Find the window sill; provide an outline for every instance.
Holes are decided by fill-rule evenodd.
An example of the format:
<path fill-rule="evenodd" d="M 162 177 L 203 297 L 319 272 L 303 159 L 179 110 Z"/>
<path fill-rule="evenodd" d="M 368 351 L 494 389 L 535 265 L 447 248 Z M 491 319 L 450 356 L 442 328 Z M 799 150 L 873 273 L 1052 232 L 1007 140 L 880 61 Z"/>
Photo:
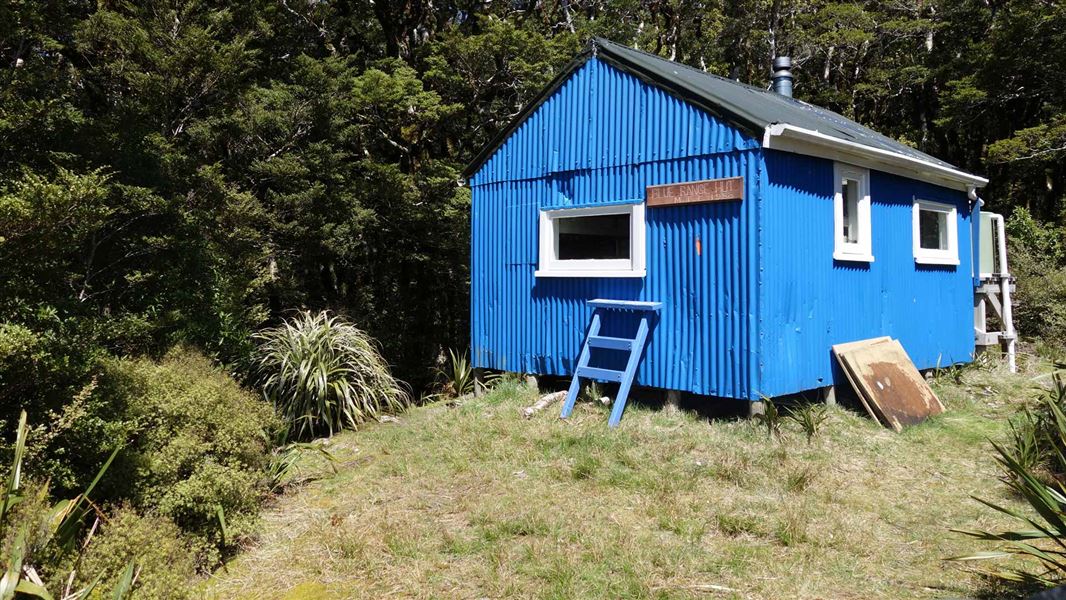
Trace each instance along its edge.
<path fill-rule="evenodd" d="M 874 262 L 874 255 L 867 253 L 848 253 L 837 251 L 833 252 L 833 259 L 839 261 L 865 262 L 870 263 Z"/>
<path fill-rule="evenodd" d="M 940 257 L 916 256 L 914 260 L 916 264 L 935 265 L 957 266 L 961 263 L 958 258 L 946 257 Z"/>
<path fill-rule="evenodd" d="M 631 270 L 556 270 L 552 271 L 548 270 L 536 270 L 533 275 L 538 278 L 641 278 L 646 276 L 646 270 L 641 270 L 637 271 Z"/>

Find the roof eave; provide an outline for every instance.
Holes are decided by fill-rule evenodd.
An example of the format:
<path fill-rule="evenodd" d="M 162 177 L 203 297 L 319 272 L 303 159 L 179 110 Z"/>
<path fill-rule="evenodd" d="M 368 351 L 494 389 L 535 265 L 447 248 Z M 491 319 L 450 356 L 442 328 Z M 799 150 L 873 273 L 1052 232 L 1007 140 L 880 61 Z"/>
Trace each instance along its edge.
<path fill-rule="evenodd" d="M 832 137 L 817 131 L 794 126 L 786 123 L 776 123 L 767 126 L 764 133 L 762 147 L 842 161 L 963 191 L 984 187 L 988 184 L 988 179 L 921 159 Z"/>

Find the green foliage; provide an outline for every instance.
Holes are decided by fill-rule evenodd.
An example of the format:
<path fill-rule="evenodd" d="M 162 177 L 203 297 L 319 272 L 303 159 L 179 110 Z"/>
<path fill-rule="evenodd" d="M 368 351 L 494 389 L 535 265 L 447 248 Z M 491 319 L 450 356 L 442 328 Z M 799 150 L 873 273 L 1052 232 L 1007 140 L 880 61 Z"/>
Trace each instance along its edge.
<path fill-rule="evenodd" d="M 483 374 L 480 383 L 475 378 L 473 368 L 465 352 L 461 354 L 449 348 L 447 362 L 441 367 L 434 368 L 439 391 L 434 397 L 453 398 L 474 393 L 477 386 L 492 386 L 499 380 L 499 375 L 494 373 L 490 374 Z"/>
<path fill-rule="evenodd" d="M 91 539 L 91 531 L 86 540 L 80 540 L 85 519 L 95 510 L 89 498 L 120 449 L 115 449 L 84 492 L 73 498 L 50 504 L 47 484 L 25 485 L 23 478 L 23 463 L 30 433 L 26 412 L 22 411 L 16 428 L 13 458 L 3 480 L 3 495 L 0 499 L 0 555 L 4 572 L 0 579 L 0 599 L 9 600 L 19 595 L 48 599 L 52 597 L 42 577 L 57 576 L 57 588 L 63 583 L 58 578 L 59 570 L 82 552 Z M 76 600 L 87 597 L 95 591 L 105 574 L 86 571 L 93 579 L 80 588 L 72 587 L 74 572 L 66 578 L 61 597 Z M 112 598 L 122 600 L 128 597 L 134 586 L 133 561 L 126 565 L 126 573 L 113 588 Z"/>
<path fill-rule="evenodd" d="M 1010 269 L 1017 277 L 1016 292 L 1013 297 L 1015 325 L 1023 338 L 1039 340 L 1054 353 L 1066 355 L 1066 241 L 1066 224 L 1056 226 L 1043 224 L 1035 220 L 1027 210 L 1018 207 L 1008 220 L 1007 225 L 1009 248 L 1008 256 Z"/>
<path fill-rule="evenodd" d="M 766 428 L 768 437 L 779 439 L 781 435 L 781 423 L 784 416 L 775 402 L 770 398 L 764 396 L 761 400 L 763 412 L 755 414 L 755 421 Z"/>
<path fill-rule="evenodd" d="M 80 559 L 77 581 L 84 586 L 99 578 L 101 586 L 112 588 L 120 584 L 131 561 L 137 565 L 136 598 L 146 600 L 191 598 L 196 597 L 190 589 L 190 582 L 196 574 L 198 558 L 205 550 L 187 537 L 174 523 L 165 517 L 155 516 L 142 516 L 130 508 L 119 508 L 104 520 Z"/>
<path fill-rule="evenodd" d="M 408 394 L 391 374 L 389 367 L 378 351 L 373 340 L 355 326 L 325 312 L 313 313 L 305 311 L 277 326 L 257 333 L 255 337 L 260 344 L 256 359 L 264 393 L 275 404 L 293 434 L 301 438 L 330 435 L 345 428 L 353 429 L 370 419 L 376 419 L 382 412 L 403 410 L 408 402 Z"/>
<path fill-rule="evenodd" d="M 605 395 L 605 394 L 599 382 L 593 380 L 588 383 L 583 390 L 583 396 L 586 401 L 593 402 L 599 402 Z"/>
<path fill-rule="evenodd" d="M 250 532 L 262 498 L 269 489 L 265 471 L 270 459 L 269 442 L 282 426 L 269 404 L 247 391 L 205 357 L 189 349 L 177 348 L 158 362 L 147 359 L 107 359 L 102 362 L 96 385 L 87 386 L 62 412 L 53 414 L 47 426 L 33 429 L 36 438 L 25 450 L 32 472 L 62 475 L 63 486 L 52 491 L 62 493 L 74 486 L 89 486 L 93 477 L 92 465 L 102 465 L 116 447 L 123 446 L 106 478 L 98 482 L 98 498 L 103 501 L 121 501 L 140 511 L 160 515 L 224 551 L 235 548 L 242 537 Z M 232 518 L 233 538 L 222 544 L 215 510 L 220 504 Z M 205 565 L 217 560 L 217 556 L 205 556 Z"/>
<path fill-rule="evenodd" d="M 1017 421 L 1012 423 L 1012 440 L 1014 444 L 1010 448 L 1013 460 L 1031 472 L 1042 474 L 1050 482 L 1061 481 L 1066 483 L 1066 439 L 1063 435 L 1065 421 L 1058 419 L 1066 410 L 1066 371 L 1053 376 L 1051 390 L 1043 394 L 1035 409 L 1025 408 Z"/>
<path fill-rule="evenodd" d="M 810 444 L 828 418 L 828 413 L 824 404 L 816 404 L 807 402 L 788 409 L 786 416 L 799 425 L 802 429 L 806 437 L 808 445 Z"/>
<path fill-rule="evenodd" d="M 312 476 L 304 475 L 307 464 L 311 458 L 317 458 L 325 461 L 333 473 L 337 472 L 337 459 L 326 447 L 318 443 L 293 442 L 275 449 L 267 471 L 271 484 L 271 492 L 279 492 L 289 486 L 310 480 Z"/>
<path fill-rule="evenodd" d="M 120 424 L 131 440 L 120 458 L 115 477 L 110 477 L 105 488 L 110 498 L 129 501 L 133 507 L 170 519 L 185 531 L 194 533 L 225 549 L 235 547 L 234 538 L 222 545 L 216 507 L 222 506 L 236 536 L 249 533 L 266 488 L 264 473 L 270 459 L 269 442 L 281 426 L 270 406 L 236 384 L 228 375 L 211 364 L 207 358 L 189 349 L 177 348 L 159 362 L 144 360 L 107 360 L 92 414 L 95 421 Z"/>
<path fill-rule="evenodd" d="M 1013 568 L 990 571 L 992 575 L 1009 581 L 1048 587 L 1061 584 L 1066 578 L 1066 488 L 1063 484 L 1066 471 L 1066 373 L 1055 374 L 1052 390 L 1042 396 L 1037 414 L 1026 413 L 1022 426 L 1014 429 L 1015 448 L 992 443 L 998 461 L 1005 471 L 1007 484 L 1027 502 L 1036 515 L 1028 515 L 976 497 L 979 502 L 1018 521 L 1024 529 L 994 532 L 957 530 L 976 539 L 997 544 L 997 550 L 979 552 L 956 560 L 987 560 L 1018 556 L 1036 563 L 1037 570 Z"/>

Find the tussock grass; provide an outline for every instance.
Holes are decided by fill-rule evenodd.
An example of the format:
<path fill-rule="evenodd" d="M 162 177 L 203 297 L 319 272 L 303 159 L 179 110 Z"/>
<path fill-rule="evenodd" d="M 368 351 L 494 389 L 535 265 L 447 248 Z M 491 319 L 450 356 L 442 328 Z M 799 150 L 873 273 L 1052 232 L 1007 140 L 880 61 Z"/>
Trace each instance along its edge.
<path fill-rule="evenodd" d="M 979 576 L 943 558 L 974 551 L 973 541 L 947 531 L 953 527 L 992 529 L 1008 524 L 970 498 L 971 493 L 1012 507 L 1022 506 L 1002 484 L 987 439 L 1006 439 L 1006 419 L 1030 396 L 1031 376 L 972 370 L 962 374 L 962 383 L 943 379 L 934 384 L 950 412 L 897 435 L 846 408 L 831 408 L 809 445 L 800 423 L 784 419 L 779 440 L 749 421 L 710 421 L 690 413 L 668 414 L 653 407 L 630 406 L 619 430 L 606 429 L 607 409 L 596 403 L 580 403 L 571 421 L 561 422 L 553 410 L 523 420 L 519 410 L 535 401 L 535 393 L 516 383 L 504 383 L 486 397 L 414 408 L 398 423 L 380 423 L 335 437 L 329 446 L 342 465 L 337 473 L 284 496 L 267 512 L 262 539 L 212 580 L 209 593 L 219 598 L 387 597 L 536 598 L 913 598 L 996 595 Z"/>
<path fill-rule="evenodd" d="M 296 437 L 303 438 L 332 434 L 344 428 L 354 429 L 366 421 L 376 419 L 384 412 L 398 412 L 405 408 L 409 399 L 403 385 L 395 379 L 372 338 L 350 323 L 324 312 L 303 311 L 275 327 L 266 329 L 253 336 L 259 344 L 255 360 L 265 396 L 273 402 Z"/>

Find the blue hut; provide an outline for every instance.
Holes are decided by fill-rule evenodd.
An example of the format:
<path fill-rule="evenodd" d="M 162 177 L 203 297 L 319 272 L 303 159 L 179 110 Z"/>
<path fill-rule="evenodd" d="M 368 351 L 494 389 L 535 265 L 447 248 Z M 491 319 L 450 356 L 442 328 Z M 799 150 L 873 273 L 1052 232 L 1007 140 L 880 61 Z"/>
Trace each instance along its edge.
<path fill-rule="evenodd" d="M 974 261 L 978 205 L 976 190 L 988 181 L 877 133 L 831 111 L 793 99 L 788 64 L 776 64 L 773 92 L 749 86 L 597 38 L 472 162 L 466 174 L 472 193 L 471 312 L 472 360 L 476 367 L 574 378 L 573 393 L 580 377 L 621 382 L 611 422 L 617 425 L 630 384 L 751 401 L 834 385 L 833 344 L 884 336 L 898 338 L 919 369 L 970 361 L 974 351 Z"/>

